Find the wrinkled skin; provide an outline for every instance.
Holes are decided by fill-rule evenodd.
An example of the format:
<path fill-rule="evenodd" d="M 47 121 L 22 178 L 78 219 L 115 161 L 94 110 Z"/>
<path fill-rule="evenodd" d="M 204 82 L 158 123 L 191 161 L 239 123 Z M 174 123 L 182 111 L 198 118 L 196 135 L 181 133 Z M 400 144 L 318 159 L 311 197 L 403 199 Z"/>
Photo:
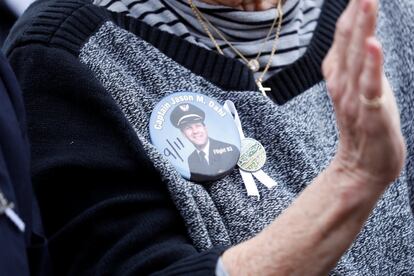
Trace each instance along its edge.
<path fill-rule="evenodd" d="M 393 181 L 399 174 L 404 162 L 406 154 L 405 143 L 400 128 L 399 114 L 393 92 L 384 74 L 382 65 L 383 61 L 381 46 L 374 34 L 377 17 L 378 2 L 374 0 L 352 0 L 347 9 L 338 21 L 335 36 L 334 43 L 323 64 L 323 71 L 335 110 L 338 127 L 340 131 L 340 142 L 336 158 L 348 172 L 356 177 L 384 184 Z M 361 92 L 367 99 L 374 99 L 382 96 L 383 102 L 380 108 L 369 108 L 360 101 Z M 361 7 L 363 12 L 357 12 Z"/>
<path fill-rule="evenodd" d="M 406 155 L 405 143 L 400 128 L 399 114 L 393 92 L 383 72 L 383 57 L 381 46 L 374 33 L 377 17 L 378 0 L 351 0 L 347 8 L 338 21 L 333 45 L 323 63 L 322 69 L 334 107 L 339 133 L 339 145 L 335 157 L 329 165 L 294 201 L 287 209 L 265 229 L 256 236 L 227 250 L 223 255 L 223 263 L 229 275 L 327 275 L 352 243 L 383 192 L 394 179 L 400 174 Z M 211 1 L 223 4 L 240 5 L 241 1 Z M 365 103 L 377 99 L 382 99 L 381 104 L 374 107 Z M 364 104 L 361 100 L 361 94 L 366 100 Z M 270 1 L 259 1 L 271 4 Z"/>

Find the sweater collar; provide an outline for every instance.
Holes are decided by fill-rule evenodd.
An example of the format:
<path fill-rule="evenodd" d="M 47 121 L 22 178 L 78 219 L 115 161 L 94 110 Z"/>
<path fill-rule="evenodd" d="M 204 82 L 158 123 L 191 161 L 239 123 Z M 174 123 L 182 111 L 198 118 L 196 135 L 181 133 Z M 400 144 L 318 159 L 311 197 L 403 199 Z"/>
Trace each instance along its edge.
<path fill-rule="evenodd" d="M 132 18 L 125 13 L 115 13 L 104 10 L 111 15 L 113 21 L 119 26 L 139 36 L 171 58 L 196 74 L 201 76 L 225 90 L 244 91 L 258 91 L 253 75 L 247 66 L 236 60 L 231 59 L 188 42 L 181 38 L 149 26 L 140 20 Z M 323 80 L 321 69 L 322 62 L 332 44 L 337 19 L 347 6 L 348 0 L 326 0 L 322 7 L 322 11 L 311 42 L 305 54 L 295 62 L 270 78 L 263 84 L 273 89 L 268 95 L 276 104 L 283 104 L 302 93 Z"/>
<path fill-rule="evenodd" d="M 245 65 L 238 61 L 205 49 L 190 43 L 184 39 L 152 27 L 137 19 L 132 18 L 125 13 L 111 13 L 104 7 L 97 7 L 92 4 L 92 0 L 82 0 L 76 1 L 60 0 L 60 9 L 51 7 L 40 14 L 36 14 L 37 10 L 48 6 L 49 1 L 41 1 L 26 13 L 25 19 L 20 21 L 14 29 L 18 29 L 35 16 L 38 23 L 31 32 L 26 32 L 18 38 L 21 43 L 34 41 L 34 32 L 37 41 L 44 43 L 52 43 L 56 47 L 62 47 L 75 55 L 79 54 L 81 47 L 103 23 L 110 20 L 120 27 L 140 37 L 158 49 L 164 54 L 194 73 L 202 77 L 226 91 L 237 91 L 241 93 L 245 91 L 258 91 L 252 72 Z M 276 104 L 283 104 L 302 93 L 323 80 L 321 69 L 322 62 L 332 44 L 337 19 L 348 4 L 348 0 L 325 0 L 312 40 L 305 54 L 294 63 L 274 75 L 263 84 L 273 89 L 268 95 Z M 7 53 L 13 44 L 17 43 L 16 36 L 12 36 L 6 45 Z M 71 35 L 66 35 L 69 28 Z M 63 23 L 65 28 L 59 29 Z"/>

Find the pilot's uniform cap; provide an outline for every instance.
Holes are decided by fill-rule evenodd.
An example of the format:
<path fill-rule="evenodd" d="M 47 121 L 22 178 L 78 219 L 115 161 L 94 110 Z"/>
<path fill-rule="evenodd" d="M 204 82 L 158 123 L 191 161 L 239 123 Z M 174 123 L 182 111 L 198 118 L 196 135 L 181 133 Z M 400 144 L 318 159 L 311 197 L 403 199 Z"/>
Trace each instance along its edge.
<path fill-rule="evenodd" d="M 189 124 L 195 123 L 204 122 L 205 116 L 205 112 L 196 106 L 188 103 L 184 103 L 186 104 L 181 104 L 175 107 L 171 114 L 170 118 L 172 125 L 176 127 L 177 128 L 181 128 L 186 125 Z"/>

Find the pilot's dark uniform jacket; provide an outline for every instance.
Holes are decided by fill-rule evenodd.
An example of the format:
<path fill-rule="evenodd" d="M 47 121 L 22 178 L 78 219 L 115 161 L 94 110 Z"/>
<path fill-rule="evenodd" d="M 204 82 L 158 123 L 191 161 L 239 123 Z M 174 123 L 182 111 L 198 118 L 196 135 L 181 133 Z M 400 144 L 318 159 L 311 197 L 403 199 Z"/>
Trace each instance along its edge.
<path fill-rule="evenodd" d="M 208 148 L 208 156 L 206 152 L 197 149 L 188 157 L 188 161 L 190 173 L 190 180 L 197 182 L 204 182 L 213 180 L 219 178 L 224 175 L 235 166 L 240 155 L 240 153 L 237 147 L 231 144 L 215 140 L 209 137 L 207 146 Z M 173 126 L 182 129 L 186 126 L 191 124 L 200 123 L 204 124 L 205 116 L 205 112 L 201 109 L 194 105 L 186 103 L 178 106 L 172 111 L 170 119 Z"/>
<path fill-rule="evenodd" d="M 188 158 L 189 167 L 191 175 L 190 179 L 194 181 L 203 181 L 209 180 L 209 176 L 213 176 L 225 174 L 228 170 L 232 168 L 237 161 L 239 157 L 239 150 L 233 145 L 215 140 L 209 137 L 209 154 L 208 163 L 202 152 L 200 155 L 199 151 L 195 150 Z"/>
<path fill-rule="evenodd" d="M 18 276 L 33 275 L 49 275 L 46 244 L 43 238 L 41 223 L 38 208 L 33 196 L 30 177 L 30 161 L 29 146 L 25 126 L 25 117 L 22 96 L 14 75 L 2 54 L 0 52 L 0 275 L 14 275 Z"/>

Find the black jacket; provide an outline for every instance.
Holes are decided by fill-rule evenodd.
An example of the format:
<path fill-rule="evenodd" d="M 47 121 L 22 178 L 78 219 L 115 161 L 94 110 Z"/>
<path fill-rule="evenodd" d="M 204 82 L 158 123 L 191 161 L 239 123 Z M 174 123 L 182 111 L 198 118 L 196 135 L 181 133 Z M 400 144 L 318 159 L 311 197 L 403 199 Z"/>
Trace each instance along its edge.
<path fill-rule="evenodd" d="M 23 233 L 4 213 L 0 213 L 0 275 L 48 275 L 48 268 L 46 243 L 43 237 L 40 217 L 36 201 L 33 196 L 30 177 L 30 158 L 25 121 L 25 114 L 21 92 L 14 75 L 3 55 L 0 54 L 0 191 L 5 199 L 16 207 L 12 209 L 25 224 L 25 229 Z"/>

